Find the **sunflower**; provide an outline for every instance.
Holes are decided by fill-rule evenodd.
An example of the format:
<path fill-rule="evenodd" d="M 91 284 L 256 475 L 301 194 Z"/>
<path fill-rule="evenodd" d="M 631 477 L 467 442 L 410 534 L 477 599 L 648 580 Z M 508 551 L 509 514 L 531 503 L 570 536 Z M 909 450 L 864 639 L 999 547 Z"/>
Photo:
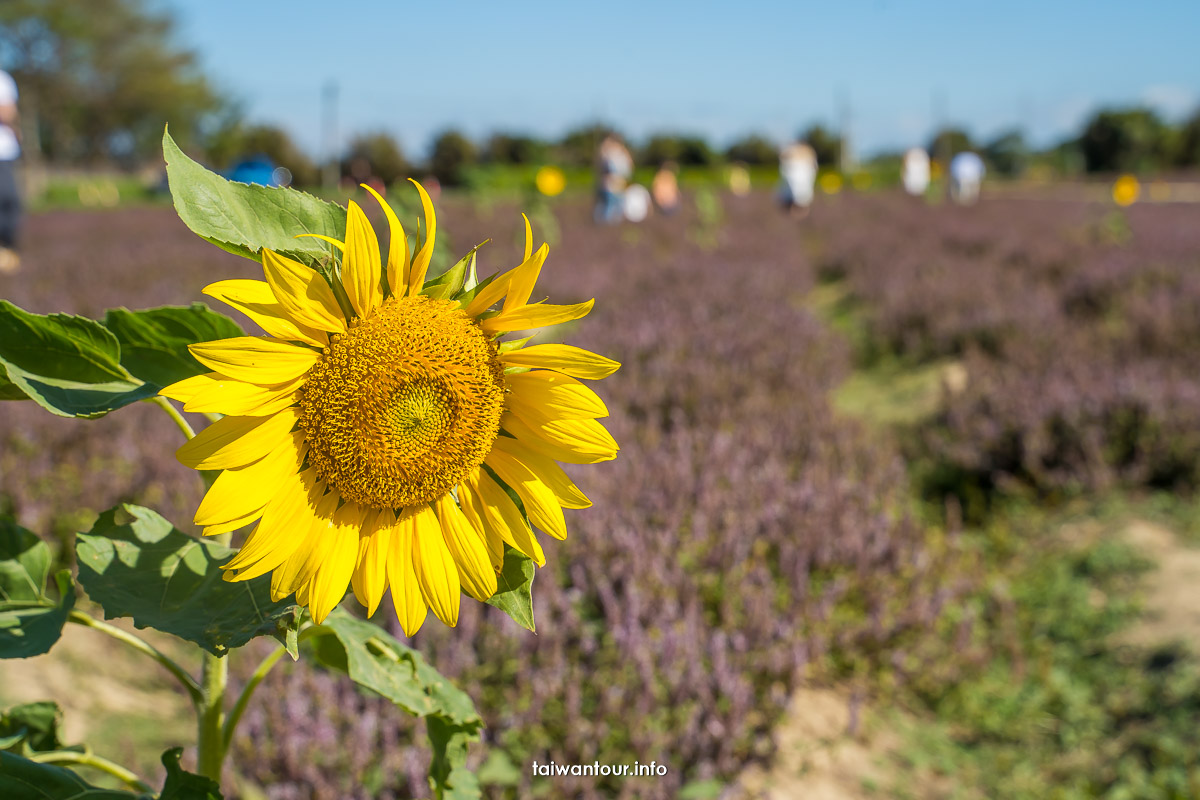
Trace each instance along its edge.
<path fill-rule="evenodd" d="M 406 635 L 419 630 L 430 608 L 447 626 L 457 624 L 461 591 L 482 602 L 495 593 L 506 544 L 543 566 L 546 557 L 530 524 L 557 539 L 566 538 L 564 511 L 592 505 L 556 462 L 592 463 L 613 459 L 619 447 L 597 419 L 608 415 L 604 402 L 578 379 L 602 379 L 620 365 L 597 354 L 562 344 L 527 345 L 528 339 L 501 341 L 502 335 L 580 319 L 591 310 L 594 300 L 568 306 L 529 301 L 549 248 L 544 243 L 535 253 L 528 219 L 523 263 L 479 283 L 459 269 L 426 281 L 436 233 L 434 208 L 418 184 L 428 235 L 411 259 L 406 234 L 392 209 L 372 190 L 390 225 L 390 242 L 385 266 L 377 237 L 361 207 L 350 201 L 344 242 L 326 237 L 335 255 L 323 273 L 265 248 L 261 254 L 266 281 L 226 280 L 207 286 L 203 292 L 245 313 L 267 333 L 191 345 L 191 353 L 211 371 L 170 385 L 160 394 L 183 402 L 185 410 L 224 414 L 176 452 L 181 463 L 199 470 L 221 470 L 194 516 L 206 535 L 225 533 L 258 522 L 225 570 L 225 580 L 244 581 L 272 572 L 271 591 L 276 601 L 292 594 L 320 623 L 343 598 L 348 586 L 372 615 L 388 589 Z"/>

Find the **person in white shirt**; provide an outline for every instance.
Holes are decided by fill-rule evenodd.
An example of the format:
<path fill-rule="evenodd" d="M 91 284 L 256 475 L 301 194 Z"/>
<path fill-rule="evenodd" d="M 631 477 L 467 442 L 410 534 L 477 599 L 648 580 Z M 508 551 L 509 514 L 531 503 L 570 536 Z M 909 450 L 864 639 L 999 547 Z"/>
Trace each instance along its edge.
<path fill-rule="evenodd" d="M 975 153 L 968 151 L 963 151 L 954 156 L 950 163 L 949 169 L 951 180 L 950 187 L 952 200 L 960 205 L 972 205 L 978 198 L 980 185 L 986 171 L 983 160 Z"/>
<path fill-rule="evenodd" d="M 912 196 L 923 196 L 927 190 L 930 182 L 931 170 L 929 155 L 922 148 L 912 148 L 904 153 L 902 169 L 902 180 L 905 191 Z"/>
<path fill-rule="evenodd" d="M 804 143 L 795 143 L 782 148 L 780 155 L 780 171 L 781 183 L 780 200 L 785 210 L 802 217 L 806 215 L 812 202 L 818 165 L 815 152 L 812 147 Z"/>
<path fill-rule="evenodd" d="M 20 214 L 20 203 L 15 172 L 16 162 L 20 154 L 20 146 L 17 131 L 17 105 L 18 93 L 16 84 L 10 74 L 0 69 L 0 272 L 10 273 L 16 270 L 19 265 L 19 258 L 17 254 L 17 237 Z"/>

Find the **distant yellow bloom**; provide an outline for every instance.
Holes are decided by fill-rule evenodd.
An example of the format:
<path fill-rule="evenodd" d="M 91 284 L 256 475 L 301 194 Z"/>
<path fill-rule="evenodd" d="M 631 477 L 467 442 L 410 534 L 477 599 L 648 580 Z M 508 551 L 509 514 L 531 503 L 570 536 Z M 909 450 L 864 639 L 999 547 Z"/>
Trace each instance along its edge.
<path fill-rule="evenodd" d="M 566 177 L 562 170 L 555 166 L 548 165 L 540 168 L 536 174 L 535 181 L 538 191 L 548 197 L 553 197 L 562 193 L 566 186 Z"/>
<path fill-rule="evenodd" d="M 843 178 L 838 172 L 825 172 L 819 178 L 818 182 L 822 191 L 827 194 L 836 194 L 840 192 L 843 186 Z"/>
<path fill-rule="evenodd" d="M 1140 195 L 1141 188 L 1138 180 L 1134 175 L 1126 174 L 1119 177 L 1115 182 L 1112 189 L 1112 195 L 1114 202 L 1123 207 L 1129 206 L 1136 202 Z"/>
<path fill-rule="evenodd" d="M 383 265 L 376 235 L 360 206 L 349 203 L 345 242 L 328 239 L 341 254 L 333 279 L 267 249 L 261 251 L 266 282 L 230 279 L 207 286 L 205 293 L 242 311 L 268 333 L 192 345 L 193 356 L 213 371 L 175 383 L 161 394 L 185 402 L 185 410 L 226 414 L 178 450 L 178 459 L 194 469 L 222 470 L 194 516 L 206 535 L 225 533 L 258 521 L 243 547 L 226 566 L 226 580 L 245 580 L 272 572 L 272 596 L 278 600 L 293 593 L 319 623 L 342 600 L 348 585 L 372 615 L 389 587 L 401 624 L 409 636 L 420 628 L 429 610 L 449 626 L 458 622 L 460 590 L 481 601 L 495 594 L 505 543 L 543 565 L 546 557 L 528 522 L 554 537 L 566 538 L 563 508 L 584 508 L 592 504 L 555 462 L 593 463 L 614 458 L 619 447 L 597 419 L 608 415 L 604 403 L 578 379 L 604 379 L 620 366 L 607 358 L 568 345 L 499 341 L 502 335 L 579 319 L 590 311 L 594 301 L 564 306 L 529 302 L 549 247 L 544 244 L 535 253 L 527 220 L 524 262 L 469 291 L 443 297 L 438 284 L 424 285 L 437 230 L 431 199 L 418 184 L 429 236 L 412 258 L 398 218 L 377 194 L 392 231 L 387 262 Z"/>

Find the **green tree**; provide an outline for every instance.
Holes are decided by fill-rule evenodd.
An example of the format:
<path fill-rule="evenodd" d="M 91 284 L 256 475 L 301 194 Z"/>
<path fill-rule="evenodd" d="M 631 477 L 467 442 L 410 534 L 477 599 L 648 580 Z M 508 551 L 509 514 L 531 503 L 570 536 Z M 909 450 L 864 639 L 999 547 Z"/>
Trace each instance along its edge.
<path fill-rule="evenodd" d="M 1174 152 L 1174 162 L 1177 166 L 1188 167 L 1200 166 L 1200 111 L 1197 111 L 1191 118 L 1184 122 L 1179 131 Z"/>
<path fill-rule="evenodd" d="M 967 132 L 959 128 L 948 127 L 938 131 L 930 141 L 927 148 L 931 157 L 937 159 L 949 158 L 966 151 L 973 151 L 977 149 Z"/>
<path fill-rule="evenodd" d="M 1168 129 L 1157 115 L 1149 109 L 1114 110 L 1101 110 L 1090 119 L 1079 139 L 1079 144 L 1088 172 L 1139 171 L 1152 169 L 1162 166 L 1168 155 Z"/>
<path fill-rule="evenodd" d="M 813 148 L 820 166 L 836 167 L 840 164 L 842 143 L 840 135 L 818 124 L 808 128 L 799 138 Z"/>
<path fill-rule="evenodd" d="M 617 133 L 613 127 L 602 122 L 596 121 L 570 130 L 557 145 L 558 160 L 565 164 L 573 166 L 589 166 L 595 161 L 597 150 L 601 141 L 608 135 Z"/>
<path fill-rule="evenodd" d="M 390 134 L 383 131 L 355 136 L 350 142 L 343 163 L 343 174 L 353 174 L 354 161 L 365 160 L 369 165 L 371 174 L 382 180 L 385 185 L 390 185 L 410 175 L 412 171 L 397 141 Z"/>
<path fill-rule="evenodd" d="M 490 136 L 485 147 L 485 157 L 488 162 L 499 164 L 535 164 L 546 160 L 549 148 L 546 142 L 527 135 L 499 132 Z"/>
<path fill-rule="evenodd" d="M 764 137 L 757 135 L 750 135 L 736 141 L 727 148 L 724 156 L 730 161 L 738 161 L 754 165 L 765 165 L 775 163 L 778 159 L 779 148 L 776 144 Z"/>
<path fill-rule="evenodd" d="M 983 149 L 983 155 L 987 161 L 997 173 L 1010 177 L 1019 175 L 1025 168 L 1029 155 L 1029 149 L 1021 132 L 1014 130 L 1001 135 L 986 145 Z"/>
<path fill-rule="evenodd" d="M 460 186 L 465 184 L 465 169 L 477 162 L 477 151 L 473 142 L 460 132 L 455 130 L 446 130 L 438 135 L 433 142 L 430 160 L 430 169 L 444 186 Z"/>
<path fill-rule="evenodd" d="M 179 141 L 200 145 L 206 118 L 223 108 L 224 102 L 201 74 L 195 54 L 173 43 L 173 19 L 142 0 L 4 0 L 0 5 L 0 62 L 14 77 L 22 92 L 22 111 L 26 121 L 27 149 L 53 160 L 83 162 L 115 158 L 125 160 L 151 157 L 156 153 L 165 121 Z"/>
<path fill-rule="evenodd" d="M 640 162 L 645 165 L 657 166 L 667 161 L 673 161 L 683 165 L 698 166 L 710 166 L 717 162 L 718 158 L 704 138 L 696 135 L 658 134 L 651 137 L 640 150 Z"/>

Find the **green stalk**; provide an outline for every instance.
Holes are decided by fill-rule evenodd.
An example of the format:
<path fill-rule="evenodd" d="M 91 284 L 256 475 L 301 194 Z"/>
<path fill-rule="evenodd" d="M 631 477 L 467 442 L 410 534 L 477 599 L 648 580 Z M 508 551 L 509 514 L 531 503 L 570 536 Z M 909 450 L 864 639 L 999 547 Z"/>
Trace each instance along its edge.
<path fill-rule="evenodd" d="M 194 705 L 198 705 L 202 698 L 201 688 L 190 674 L 173 660 L 138 636 L 96 619 L 79 610 L 72 610 L 68 617 L 68 621 L 98 630 L 124 643 L 157 661 L 177 679 L 188 693 Z"/>
<path fill-rule="evenodd" d="M 102 757 L 89 752 L 67 751 L 45 751 L 30 755 L 30 760 L 40 763 L 55 764 L 61 763 L 68 764 L 75 764 L 91 767 L 104 772 L 120 780 L 129 786 L 141 792 L 154 793 L 155 789 L 140 779 L 131 771 L 117 764 Z"/>
<path fill-rule="evenodd" d="M 198 707 L 198 745 L 197 764 L 199 773 L 210 778 L 220 784 L 225 751 L 223 735 L 224 713 L 224 699 L 228 676 L 228 659 L 205 652 L 203 656 L 203 669 L 201 685 L 202 699 Z"/>

